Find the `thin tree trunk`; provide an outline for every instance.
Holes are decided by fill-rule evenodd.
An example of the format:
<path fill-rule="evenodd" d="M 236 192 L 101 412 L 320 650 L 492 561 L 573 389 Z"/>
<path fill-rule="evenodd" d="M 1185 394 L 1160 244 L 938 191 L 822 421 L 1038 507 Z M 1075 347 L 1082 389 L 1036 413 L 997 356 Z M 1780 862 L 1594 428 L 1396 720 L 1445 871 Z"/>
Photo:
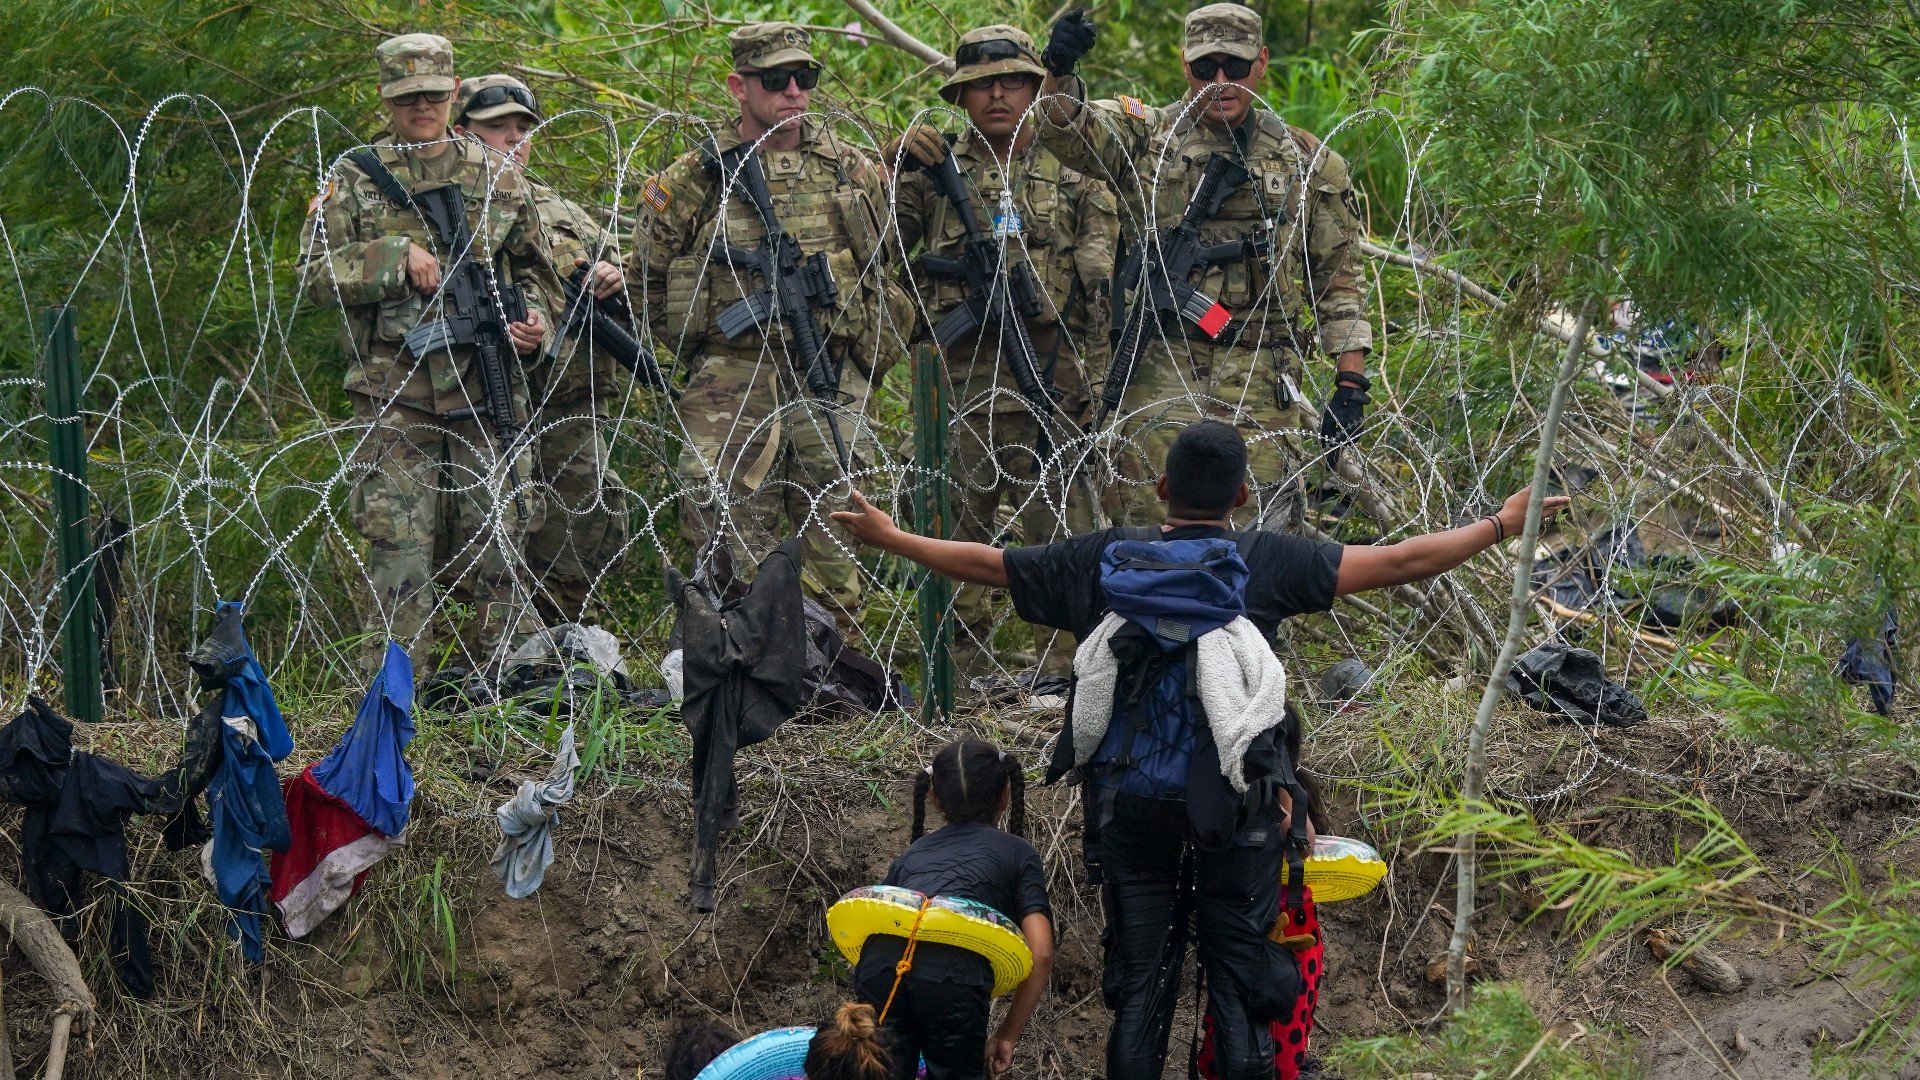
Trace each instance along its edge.
<path fill-rule="evenodd" d="M 5 1021 L 4 998 L 4 975 L 0 973 L 0 1080 L 16 1080 L 16 1076 L 9 1031 Z"/>
<path fill-rule="evenodd" d="M 1534 465 L 1527 513 L 1515 565 L 1507 631 L 1484 690 L 1469 737 L 1461 800 L 1462 808 L 1471 811 L 1480 800 L 1484 784 L 1487 733 L 1507 675 L 1517 655 L 1531 611 L 1531 574 L 1540 528 L 1545 490 L 1552 466 L 1555 441 L 1570 386 L 1582 366 L 1593 304 L 1586 304 L 1577 319 L 1553 385 Z M 1447 957 L 1447 1006 L 1454 1013 L 1466 1008 L 1468 1001 L 1466 961 L 1477 887 L 1476 832 L 1467 829 L 1456 836 L 1458 879 L 1454 926 Z"/>

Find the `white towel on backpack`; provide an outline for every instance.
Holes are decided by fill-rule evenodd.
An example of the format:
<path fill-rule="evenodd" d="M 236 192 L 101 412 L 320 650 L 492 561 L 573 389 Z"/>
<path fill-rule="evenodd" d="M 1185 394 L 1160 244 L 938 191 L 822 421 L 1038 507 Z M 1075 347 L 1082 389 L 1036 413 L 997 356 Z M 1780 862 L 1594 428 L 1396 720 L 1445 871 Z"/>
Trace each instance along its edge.
<path fill-rule="evenodd" d="M 1243 757 L 1256 737 L 1284 720 L 1285 682 L 1284 669 L 1261 633 L 1244 615 L 1198 639 L 1195 679 L 1219 755 L 1222 774 L 1238 793 L 1247 791 Z M 1075 766 L 1086 765 L 1102 743 L 1111 720 L 1120 666 L 1110 647 L 1113 634 L 1127 622 L 1122 616 L 1110 612 L 1077 648 L 1074 663 L 1076 679 L 1071 720 Z"/>

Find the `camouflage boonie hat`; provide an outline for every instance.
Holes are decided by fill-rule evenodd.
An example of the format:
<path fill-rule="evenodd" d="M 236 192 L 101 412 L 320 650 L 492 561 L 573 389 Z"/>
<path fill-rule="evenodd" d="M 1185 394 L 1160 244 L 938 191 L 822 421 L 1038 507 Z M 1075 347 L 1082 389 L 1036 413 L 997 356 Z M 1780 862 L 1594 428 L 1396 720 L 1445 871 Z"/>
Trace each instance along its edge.
<path fill-rule="evenodd" d="M 388 39 L 376 47 L 380 96 L 390 98 L 419 91 L 453 91 L 457 85 L 452 47 L 446 38 L 431 34 L 407 34 Z"/>
<path fill-rule="evenodd" d="M 502 74 L 490 74 L 463 81 L 460 86 L 451 115 L 456 121 L 479 121 L 520 113 L 528 116 L 537 124 L 542 120 L 533 93 L 523 82 L 511 76 Z M 477 97 L 487 90 L 496 91 L 486 96 L 477 108 L 474 104 Z"/>
<path fill-rule="evenodd" d="M 979 28 L 968 32 L 959 39 L 955 51 L 957 70 L 937 89 L 940 96 L 950 103 L 956 103 L 963 85 L 973 80 L 1008 72 L 1029 73 L 1045 78 L 1047 71 L 1038 61 L 1038 53 L 1030 36 L 1014 26 L 1001 24 Z"/>
<path fill-rule="evenodd" d="M 745 25 L 731 32 L 728 36 L 735 70 L 757 70 L 797 63 L 818 63 L 810 53 L 811 33 L 799 26 L 789 22 L 772 22 Z"/>
<path fill-rule="evenodd" d="M 1249 60 L 1257 59 L 1264 45 L 1262 19 L 1258 13 L 1238 3 L 1214 3 L 1188 13 L 1185 22 L 1184 60 L 1191 61 L 1207 56 L 1220 55 Z"/>

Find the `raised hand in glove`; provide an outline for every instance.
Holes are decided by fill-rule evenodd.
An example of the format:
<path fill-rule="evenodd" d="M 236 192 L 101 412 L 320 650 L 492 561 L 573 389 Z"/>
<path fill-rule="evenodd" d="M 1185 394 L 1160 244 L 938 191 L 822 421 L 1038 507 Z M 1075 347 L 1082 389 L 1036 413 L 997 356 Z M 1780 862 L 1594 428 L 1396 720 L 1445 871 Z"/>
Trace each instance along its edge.
<path fill-rule="evenodd" d="M 1042 64 L 1055 76 L 1064 77 L 1073 73 L 1078 61 L 1091 51 L 1096 41 L 1097 29 L 1086 8 L 1074 8 L 1057 21 L 1051 29 L 1049 39 L 1041 57 Z"/>
<path fill-rule="evenodd" d="M 1320 440 L 1327 451 L 1329 468 L 1337 466 L 1340 452 L 1343 448 L 1356 442 L 1370 398 L 1365 387 L 1350 381 L 1341 381 L 1322 413 Z"/>
<path fill-rule="evenodd" d="M 948 145 L 944 137 L 937 129 L 925 124 L 914 124 L 901 135 L 888 142 L 882 150 L 883 160 L 888 167 L 893 167 L 896 162 L 903 172 L 938 165 L 948 154 Z"/>

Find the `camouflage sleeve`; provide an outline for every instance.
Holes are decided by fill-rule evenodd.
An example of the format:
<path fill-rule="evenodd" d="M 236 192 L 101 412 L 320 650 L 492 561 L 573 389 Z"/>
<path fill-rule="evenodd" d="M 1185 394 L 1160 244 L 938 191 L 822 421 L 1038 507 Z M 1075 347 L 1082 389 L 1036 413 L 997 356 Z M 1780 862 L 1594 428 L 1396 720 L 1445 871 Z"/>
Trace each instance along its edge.
<path fill-rule="evenodd" d="M 406 272 L 406 256 L 411 241 L 406 236 L 385 236 L 366 241 L 358 236 L 359 202 L 354 185 L 360 174 L 344 165 L 337 170 L 327 193 L 313 202 L 305 224 L 296 268 L 299 284 L 311 302 L 323 306 L 361 307 L 403 297 L 410 288 Z"/>
<path fill-rule="evenodd" d="M 916 170 L 899 174 L 894 185 L 893 213 L 897 223 L 901 248 L 911 254 L 926 238 L 926 228 L 933 215 L 935 193 L 931 182 L 923 171 Z"/>
<path fill-rule="evenodd" d="M 658 340 L 667 341 L 664 324 L 669 270 L 674 260 L 690 253 L 701 227 L 708 183 L 705 170 L 697 151 L 684 154 L 661 172 L 641 183 L 633 247 L 626 260 L 629 289 L 637 289 L 642 303 L 642 316 Z"/>
<path fill-rule="evenodd" d="M 1107 185 L 1091 179 L 1083 181 L 1083 194 L 1079 204 L 1074 256 L 1075 270 L 1084 296 L 1082 317 L 1076 320 L 1069 316 L 1091 396 L 1098 397 L 1110 357 L 1111 293 L 1120 228 L 1117 203 Z"/>
<path fill-rule="evenodd" d="M 578 203 L 558 196 L 552 196 L 539 201 L 542 218 L 553 244 L 552 255 L 556 269 L 570 274 L 578 259 L 590 262 L 605 261 L 619 266 L 624 261 L 607 230 L 593 213 Z"/>
<path fill-rule="evenodd" d="M 1305 277 L 1315 316 L 1321 348 L 1332 357 L 1351 350 L 1371 350 L 1372 341 L 1371 326 L 1367 316 L 1365 282 L 1358 272 L 1359 256 L 1355 242 L 1364 229 L 1345 160 L 1328 149 L 1310 181 Z"/>
<path fill-rule="evenodd" d="M 1109 183 L 1116 191 L 1137 184 L 1137 163 L 1147 154 L 1158 110 L 1147 107 L 1137 99 L 1122 96 L 1118 99 L 1084 102 L 1071 123 L 1063 127 L 1050 122 L 1044 109 L 1039 111 L 1040 144 L 1067 166 Z"/>

